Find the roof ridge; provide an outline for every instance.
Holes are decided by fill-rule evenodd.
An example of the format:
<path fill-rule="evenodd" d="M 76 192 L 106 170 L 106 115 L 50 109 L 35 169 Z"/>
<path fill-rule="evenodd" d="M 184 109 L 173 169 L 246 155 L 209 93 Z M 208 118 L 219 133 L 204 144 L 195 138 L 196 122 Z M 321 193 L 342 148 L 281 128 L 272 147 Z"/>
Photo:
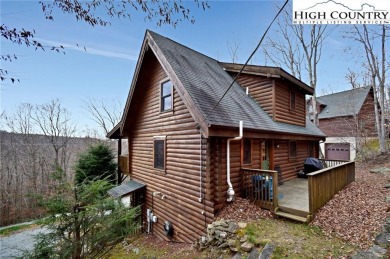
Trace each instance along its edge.
<path fill-rule="evenodd" d="M 342 91 L 329 94 L 318 96 L 317 98 L 323 97 L 327 97 L 332 95 L 336 95 L 348 92 L 357 91 L 362 89 L 366 90 L 366 88 L 371 88 L 371 86 L 363 86 L 365 87 L 361 87 L 352 89 L 350 89 Z"/>
<path fill-rule="evenodd" d="M 166 39 L 171 41 L 172 42 L 185 48 L 192 51 L 197 53 L 203 56 L 213 60 L 219 63 L 220 61 L 217 60 L 200 52 L 189 47 L 170 38 L 164 36 L 151 30 L 147 29 L 147 32 L 151 33 L 149 34 L 154 34 L 158 36 Z M 153 38 L 153 35 L 152 36 Z"/>

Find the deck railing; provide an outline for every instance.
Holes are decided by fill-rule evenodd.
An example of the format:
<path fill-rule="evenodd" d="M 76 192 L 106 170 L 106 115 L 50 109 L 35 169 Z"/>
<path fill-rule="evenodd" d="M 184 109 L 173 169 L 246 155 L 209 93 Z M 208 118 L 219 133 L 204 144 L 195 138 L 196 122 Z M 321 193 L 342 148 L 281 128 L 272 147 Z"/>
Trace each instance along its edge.
<path fill-rule="evenodd" d="M 277 207 L 278 201 L 278 172 L 276 171 L 256 169 L 241 168 L 242 182 L 242 188 L 241 192 L 243 197 L 248 199 L 252 201 L 258 205 L 262 208 L 266 209 L 273 210 Z"/>
<path fill-rule="evenodd" d="M 119 156 L 119 167 L 121 171 L 123 174 L 127 174 L 129 173 L 128 162 L 128 156 L 126 155 L 123 155 Z"/>
<path fill-rule="evenodd" d="M 355 162 L 349 162 L 333 160 L 322 160 L 326 165 L 327 167 L 321 170 L 313 172 L 314 173 L 307 174 L 308 178 L 309 204 L 309 211 L 312 216 L 314 213 L 328 202 L 332 197 L 346 186 L 355 180 Z"/>
<path fill-rule="evenodd" d="M 319 159 L 322 163 L 325 169 L 326 168 L 332 167 L 343 164 L 350 161 L 338 160 L 331 160 Z"/>

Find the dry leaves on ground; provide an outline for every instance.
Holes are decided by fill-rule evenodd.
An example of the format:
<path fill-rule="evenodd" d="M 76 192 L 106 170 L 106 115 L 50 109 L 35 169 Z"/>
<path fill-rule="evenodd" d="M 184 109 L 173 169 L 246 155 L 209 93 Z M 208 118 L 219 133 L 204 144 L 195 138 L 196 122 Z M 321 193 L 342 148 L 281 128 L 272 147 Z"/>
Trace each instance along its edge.
<path fill-rule="evenodd" d="M 388 190 L 383 187 L 388 181 L 389 177 L 382 174 L 378 174 L 370 173 L 369 170 L 374 168 L 386 166 L 390 168 L 390 163 L 356 163 L 356 169 L 355 182 L 351 183 L 348 187 L 341 191 L 321 209 L 317 212 L 314 221 L 310 224 L 321 227 L 327 234 L 333 234 L 363 249 L 366 249 L 371 246 L 374 238 L 380 231 L 388 214 L 387 211 L 389 207 L 385 200 L 390 193 Z"/>
<path fill-rule="evenodd" d="M 269 218 L 273 217 L 271 212 L 267 210 L 261 209 L 260 207 L 256 206 L 251 202 L 249 200 L 238 197 L 236 197 L 234 202 L 226 205 L 224 207 L 217 215 L 217 220 L 223 219 L 228 220 L 232 220 L 238 222 L 249 222 L 257 220 L 260 218 Z"/>

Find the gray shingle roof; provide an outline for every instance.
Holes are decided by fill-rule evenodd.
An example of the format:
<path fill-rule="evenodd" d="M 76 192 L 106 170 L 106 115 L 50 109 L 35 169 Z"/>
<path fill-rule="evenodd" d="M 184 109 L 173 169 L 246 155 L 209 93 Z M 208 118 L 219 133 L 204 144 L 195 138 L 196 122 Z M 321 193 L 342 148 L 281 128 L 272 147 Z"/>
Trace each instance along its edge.
<path fill-rule="evenodd" d="M 231 76 L 224 70 L 219 62 L 215 60 L 156 33 L 149 31 L 151 36 L 160 49 L 199 110 L 204 117 L 208 115 L 233 80 Z M 311 135 L 324 137 L 324 133 L 308 120 L 306 127 L 297 126 L 285 123 L 280 123 L 273 121 L 270 117 L 258 104 L 254 99 L 246 95 L 244 89 L 236 82 L 232 87 L 222 101 L 207 119 L 209 125 L 237 127 L 241 119 L 244 124 L 244 128 L 267 131 L 280 132 L 287 132 L 295 134 Z"/>
<path fill-rule="evenodd" d="M 366 87 L 362 88 L 359 88 L 345 91 L 328 95 L 317 97 L 317 101 L 321 104 L 325 106 L 323 110 L 319 114 L 319 119 L 329 118 L 343 116 L 352 116 L 358 113 L 360 110 L 371 88 L 372 87 Z"/>
<path fill-rule="evenodd" d="M 145 185 L 140 183 L 133 180 L 132 180 L 125 182 L 120 185 L 113 188 L 108 191 L 108 194 L 113 197 L 116 198 L 118 198 L 142 188 L 146 186 Z"/>

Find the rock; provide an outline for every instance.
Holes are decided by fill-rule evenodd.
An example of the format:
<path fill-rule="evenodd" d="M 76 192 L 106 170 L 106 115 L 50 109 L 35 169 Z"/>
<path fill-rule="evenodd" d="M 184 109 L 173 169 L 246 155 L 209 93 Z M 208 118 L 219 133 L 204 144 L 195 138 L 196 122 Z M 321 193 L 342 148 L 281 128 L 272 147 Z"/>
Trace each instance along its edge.
<path fill-rule="evenodd" d="M 358 251 L 353 257 L 352 255 L 352 259 L 383 259 L 387 258 L 387 250 L 379 246 L 375 245 L 371 247 L 366 251 Z"/>
<path fill-rule="evenodd" d="M 390 174 L 390 168 L 382 167 L 381 168 L 377 168 L 370 170 L 370 173 L 383 174 Z"/>
<path fill-rule="evenodd" d="M 211 224 L 216 228 L 220 227 L 225 228 L 229 227 L 228 226 L 228 223 L 224 221 L 216 221 Z"/>
<path fill-rule="evenodd" d="M 199 241 L 200 245 L 206 245 L 209 241 L 208 237 L 204 236 L 202 236 Z"/>
<path fill-rule="evenodd" d="M 248 237 L 247 235 L 244 235 L 240 240 L 241 243 L 243 243 L 247 241 Z"/>
<path fill-rule="evenodd" d="M 132 250 L 133 252 L 134 253 L 137 255 L 140 253 L 140 249 L 139 248 L 135 248 Z"/>
<path fill-rule="evenodd" d="M 250 253 L 247 258 L 248 259 L 258 259 L 259 255 L 259 253 L 258 249 L 254 248 Z"/>
<path fill-rule="evenodd" d="M 210 223 L 207 227 L 207 234 L 209 235 L 213 235 L 215 233 L 215 229 L 213 225 L 211 224 Z"/>
<path fill-rule="evenodd" d="M 390 244 L 390 233 L 379 233 L 381 234 L 377 235 L 374 241 L 375 244 L 381 246 L 386 246 Z"/>
<path fill-rule="evenodd" d="M 228 228 L 227 232 L 233 233 L 233 234 L 237 233 L 237 231 L 239 228 L 238 224 L 235 222 L 231 221 L 230 223 L 229 221 Z"/>
<path fill-rule="evenodd" d="M 390 188 L 390 183 L 386 183 L 384 186 L 384 188 Z"/>
<path fill-rule="evenodd" d="M 386 202 L 389 203 L 390 203 L 390 196 L 386 197 Z"/>
<path fill-rule="evenodd" d="M 231 258 L 234 259 L 241 259 L 242 257 L 241 253 L 237 253 Z"/>
<path fill-rule="evenodd" d="M 226 242 L 225 242 L 218 246 L 219 249 L 228 248 L 229 246 L 230 245 Z"/>
<path fill-rule="evenodd" d="M 220 238 L 225 239 L 226 239 L 227 235 L 229 235 L 225 232 L 221 232 L 219 235 Z"/>
<path fill-rule="evenodd" d="M 239 222 L 238 225 L 239 228 L 242 229 L 246 227 L 247 225 L 247 223 L 243 222 Z"/>
<path fill-rule="evenodd" d="M 245 242 L 240 246 L 241 250 L 242 250 L 246 252 L 250 252 L 253 248 L 253 244 L 249 242 Z"/>
<path fill-rule="evenodd" d="M 236 252 L 238 251 L 238 248 L 236 246 L 236 240 L 232 239 L 229 239 L 227 242 L 231 251 Z"/>
<path fill-rule="evenodd" d="M 274 245 L 267 243 L 260 254 L 258 258 L 259 259 L 266 259 L 270 258 L 275 248 Z"/>

